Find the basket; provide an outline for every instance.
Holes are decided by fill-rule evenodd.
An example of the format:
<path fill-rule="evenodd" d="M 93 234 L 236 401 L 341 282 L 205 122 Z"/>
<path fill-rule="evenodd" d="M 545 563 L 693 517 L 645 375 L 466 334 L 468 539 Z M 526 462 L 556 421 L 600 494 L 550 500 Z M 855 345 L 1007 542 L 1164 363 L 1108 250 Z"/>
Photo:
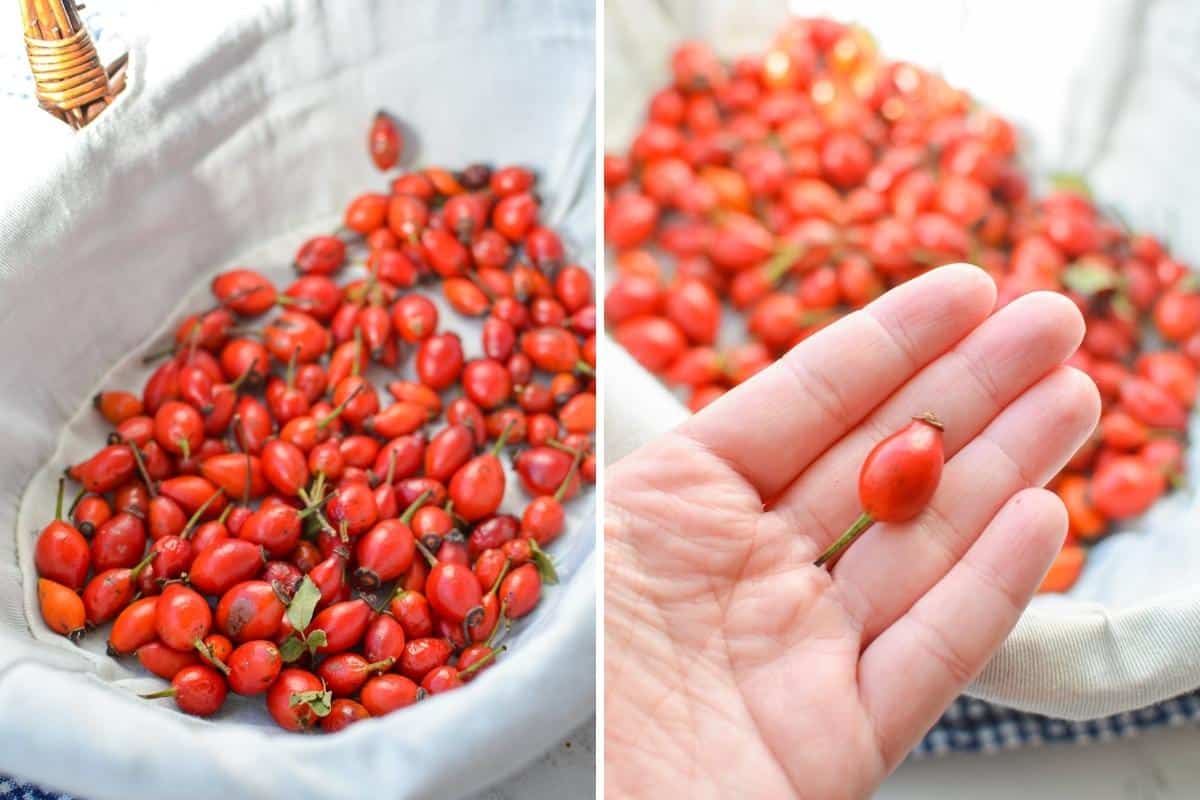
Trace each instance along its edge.
<path fill-rule="evenodd" d="M 79 16 L 80 7 L 72 0 L 20 0 L 26 51 L 35 83 L 37 99 L 44 109 L 76 129 L 82 128 L 94 119 L 124 88 L 127 53 L 106 67 L 101 64 L 95 45 Z"/>

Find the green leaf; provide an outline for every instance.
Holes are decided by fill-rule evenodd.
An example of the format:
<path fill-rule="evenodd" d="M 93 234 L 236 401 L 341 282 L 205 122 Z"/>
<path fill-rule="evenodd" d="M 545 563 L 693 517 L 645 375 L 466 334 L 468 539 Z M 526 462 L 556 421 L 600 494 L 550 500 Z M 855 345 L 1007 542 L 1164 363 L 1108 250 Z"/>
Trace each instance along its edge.
<path fill-rule="evenodd" d="M 287 618 L 296 631 L 304 631 L 311 623 L 315 608 L 320 599 L 321 594 L 319 589 L 309 576 L 305 576 L 287 609 Z"/>
<path fill-rule="evenodd" d="M 310 653 L 315 654 L 319 648 L 323 646 L 327 643 L 326 632 L 318 628 L 306 637 L 305 644 Z"/>
<path fill-rule="evenodd" d="M 329 690 L 315 690 L 307 692 L 292 693 L 289 699 L 289 706 L 293 707 L 301 705 L 307 705 L 311 711 L 319 717 L 327 716 L 331 712 L 332 694 Z"/>
<path fill-rule="evenodd" d="M 308 703 L 310 709 L 319 717 L 324 717 L 331 713 L 332 695 L 331 691 L 324 691 L 319 697 L 312 700 Z"/>
<path fill-rule="evenodd" d="M 1081 175 L 1073 173 L 1057 173 L 1050 176 L 1050 184 L 1053 189 L 1061 191 L 1071 192 L 1082 196 L 1086 198 L 1091 198 L 1091 191 L 1085 179 Z"/>
<path fill-rule="evenodd" d="M 305 650 L 304 642 L 300 638 L 293 634 L 286 639 L 279 647 L 282 660 L 286 663 L 291 663 L 296 661 L 302 655 Z"/>
<path fill-rule="evenodd" d="M 547 585 L 556 585 L 560 581 L 552 558 L 535 543 L 531 539 L 530 543 L 532 551 L 532 559 L 541 577 L 543 583 Z"/>
<path fill-rule="evenodd" d="M 1128 298 L 1122 294 L 1115 295 L 1111 302 L 1111 311 L 1118 317 L 1130 320 L 1137 320 L 1138 313 Z"/>
<path fill-rule="evenodd" d="M 1062 282 L 1065 287 L 1084 296 L 1091 296 L 1101 292 L 1112 290 L 1118 286 L 1118 280 L 1116 274 L 1109 268 L 1093 262 L 1079 261 L 1069 266 L 1062 274 Z"/>

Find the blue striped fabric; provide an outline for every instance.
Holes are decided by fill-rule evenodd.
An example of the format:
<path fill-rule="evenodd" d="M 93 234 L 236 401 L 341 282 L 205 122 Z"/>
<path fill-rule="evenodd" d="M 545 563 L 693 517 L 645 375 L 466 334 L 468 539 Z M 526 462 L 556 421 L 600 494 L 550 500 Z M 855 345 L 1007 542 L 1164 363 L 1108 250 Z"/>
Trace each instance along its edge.
<path fill-rule="evenodd" d="M 1094 720 L 1068 721 L 1016 711 L 967 697 L 959 697 L 910 754 L 910 759 L 916 760 L 956 753 L 989 753 L 1055 744 L 1077 744 L 1108 741 L 1135 736 L 1146 730 L 1167 726 L 1176 727 L 1200 721 L 1200 690 L 1144 708 Z"/>

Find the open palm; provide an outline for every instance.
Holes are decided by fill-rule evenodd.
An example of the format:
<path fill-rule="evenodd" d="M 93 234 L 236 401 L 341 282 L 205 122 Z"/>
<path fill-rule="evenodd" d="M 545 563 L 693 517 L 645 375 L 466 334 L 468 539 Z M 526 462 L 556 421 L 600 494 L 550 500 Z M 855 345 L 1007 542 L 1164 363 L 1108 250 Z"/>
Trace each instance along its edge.
<path fill-rule="evenodd" d="M 1062 296 L 1036 292 L 995 311 L 995 284 L 978 268 L 958 264 L 929 272 L 803 342 L 768 369 L 680 426 L 612 466 L 606 472 L 605 747 L 607 789 L 612 796 L 753 797 L 858 798 L 870 794 L 978 671 L 1012 628 L 1062 543 L 1067 519 L 1058 499 L 1039 487 L 1055 474 L 1094 428 L 1100 407 L 1095 387 L 1084 375 L 1061 364 L 1079 345 L 1085 326 L 1076 308 Z M 828 573 L 811 562 L 859 513 L 856 475 L 873 444 L 927 410 L 945 422 L 946 468 L 930 506 L 909 524 L 874 526 Z"/>

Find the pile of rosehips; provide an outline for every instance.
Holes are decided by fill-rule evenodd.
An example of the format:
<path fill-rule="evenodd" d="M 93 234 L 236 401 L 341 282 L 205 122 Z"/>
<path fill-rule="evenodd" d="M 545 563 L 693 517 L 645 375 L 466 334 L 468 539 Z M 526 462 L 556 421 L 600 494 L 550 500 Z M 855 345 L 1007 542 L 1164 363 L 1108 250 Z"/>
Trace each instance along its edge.
<path fill-rule="evenodd" d="M 94 406 L 114 428 L 107 444 L 65 474 L 83 487 L 64 513 L 62 482 L 55 519 L 40 533 L 35 550 L 41 612 L 50 629 L 74 639 L 109 622 L 108 651 L 114 658 L 132 657 L 172 686 L 149 697 L 172 696 L 182 711 L 205 716 L 219 711 L 228 692 L 265 695 L 269 714 L 286 730 L 334 730 L 461 686 L 494 661 L 509 627 L 536 607 L 544 584 L 557 580 L 544 548 L 565 531 L 565 502 L 595 479 L 594 300 L 589 272 L 565 262 L 563 243 L 540 222 L 534 175 L 525 168 L 473 165 L 456 174 L 441 168 L 407 172 L 392 179 L 390 192 L 359 195 L 347 207 L 342 231 L 306 240 L 295 256 L 296 279 L 281 291 L 259 271 L 235 268 L 212 279 L 213 306 L 179 323 L 172 346 L 139 393 L 103 391 Z M 439 327 L 438 309 L 417 287 L 436 284 L 458 314 L 482 318 L 481 357 L 467 358 L 459 335 Z M 381 114 L 370 132 L 371 153 L 382 170 L 396 166 L 401 147 L 394 122 Z M 520 517 L 500 512 L 508 482 L 502 458 L 507 448 L 528 501 Z M 399 380 L 394 368 L 411 358 L 418 381 Z"/>
<path fill-rule="evenodd" d="M 1050 193 L 1035 199 L 1016 160 L 1017 137 L 1012 125 L 929 72 L 908 63 L 885 61 L 865 30 L 826 19 L 793 19 L 764 52 L 723 64 L 703 42 L 684 43 L 672 54 L 672 83 L 651 97 L 646 120 L 626 154 L 605 157 L 605 235 L 616 256 L 604 313 L 614 336 L 641 364 L 684 392 L 693 411 L 754 374 L 799 341 L 890 288 L 940 264 L 967 260 L 995 277 L 1003 304 L 1033 290 L 1059 291 L 1076 302 L 1087 318 L 1087 338 L 1070 363 L 1093 376 L 1104 398 L 1104 415 L 1097 433 L 1052 485 L 1070 510 L 1070 537 L 1042 589 L 1062 592 L 1078 579 L 1089 544 L 1108 532 L 1111 522 L 1140 515 L 1180 477 L 1187 419 L 1195 400 L 1200 348 L 1200 295 L 1188 270 L 1151 236 L 1131 233 L 1098 209 L 1079 180 L 1058 180 Z M 733 342 L 721 342 L 722 316 L 733 311 L 745 327 Z"/>

